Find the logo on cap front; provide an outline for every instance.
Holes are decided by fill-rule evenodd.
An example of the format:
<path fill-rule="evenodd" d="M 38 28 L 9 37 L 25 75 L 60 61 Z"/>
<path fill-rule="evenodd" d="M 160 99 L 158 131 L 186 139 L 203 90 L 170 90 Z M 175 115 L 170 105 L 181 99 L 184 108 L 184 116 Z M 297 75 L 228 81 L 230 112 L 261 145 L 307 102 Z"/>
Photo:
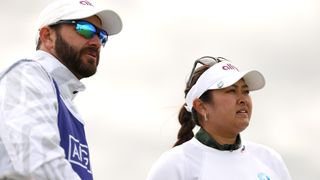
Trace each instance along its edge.
<path fill-rule="evenodd" d="M 227 64 L 221 67 L 223 68 L 221 69 L 226 70 L 235 70 L 240 71 L 237 69 L 238 68 L 231 64 Z"/>
<path fill-rule="evenodd" d="M 224 86 L 224 82 L 222 81 L 221 81 L 217 84 L 218 88 L 222 88 Z"/>
<path fill-rule="evenodd" d="M 93 4 L 87 0 L 84 0 L 80 1 L 80 4 L 84 5 L 88 5 L 93 6 Z"/>

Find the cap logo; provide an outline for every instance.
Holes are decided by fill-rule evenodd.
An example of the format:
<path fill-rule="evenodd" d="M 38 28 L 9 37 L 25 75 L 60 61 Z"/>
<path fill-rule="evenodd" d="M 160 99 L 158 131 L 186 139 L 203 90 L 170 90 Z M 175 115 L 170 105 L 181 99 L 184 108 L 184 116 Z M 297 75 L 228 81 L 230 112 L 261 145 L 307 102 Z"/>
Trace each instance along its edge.
<path fill-rule="evenodd" d="M 80 1 L 80 4 L 84 5 L 88 5 L 93 6 L 93 4 L 87 0 L 84 0 Z"/>
<path fill-rule="evenodd" d="M 223 71 L 224 70 L 235 70 L 240 71 L 236 68 L 238 67 L 236 67 L 231 64 L 226 64 L 228 65 L 222 66 Z"/>
<path fill-rule="evenodd" d="M 224 83 L 225 82 L 221 81 L 217 84 L 218 88 L 222 88 L 224 84 Z"/>

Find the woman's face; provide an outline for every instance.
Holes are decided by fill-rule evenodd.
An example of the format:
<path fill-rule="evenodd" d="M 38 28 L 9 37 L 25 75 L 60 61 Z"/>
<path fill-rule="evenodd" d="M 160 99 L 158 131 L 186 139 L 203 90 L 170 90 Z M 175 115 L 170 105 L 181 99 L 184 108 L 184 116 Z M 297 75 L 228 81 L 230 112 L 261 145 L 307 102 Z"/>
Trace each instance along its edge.
<path fill-rule="evenodd" d="M 203 128 L 212 135 L 216 135 L 229 138 L 233 138 L 246 128 L 249 124 L 250 119 L 252 111 L 252 103 L 248 88 L 244 80 L 241 79 L 230 87 L 225 88 L 211 91 L 211 100 L 209 103 L 205 103 L 207 117 L 208 121 L 203 121 Z"/>

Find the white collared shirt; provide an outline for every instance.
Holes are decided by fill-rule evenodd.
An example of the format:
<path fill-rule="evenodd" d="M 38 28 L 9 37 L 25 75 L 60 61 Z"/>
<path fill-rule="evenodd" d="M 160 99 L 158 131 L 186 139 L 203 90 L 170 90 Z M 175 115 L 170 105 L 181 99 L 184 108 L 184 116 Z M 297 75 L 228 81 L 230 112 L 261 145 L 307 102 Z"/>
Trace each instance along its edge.
<path fill-rule="evenodd" d="M 69 70 L 52 55 L 39 50 L 31 57 L 27 57 L 33 61 L 20 61 L 16 63 L 4 72 L 0 72 L 0 179 L 39 179 L 43 180 L 47 179 L 58 180 L 66 179 L 71 180 L 80 178 L 72 169 L 71 165 L 65 158 L 64 150 L 60 146 L 60 137 L 57 123 L 58 107 L 56 92 L 52 79 L 53 78 L 58 85 L 64 102 L 73 115 L 83 123 L 72 101 L 76 95 L 76 92 L 83 91 L 85 87 Z"/>

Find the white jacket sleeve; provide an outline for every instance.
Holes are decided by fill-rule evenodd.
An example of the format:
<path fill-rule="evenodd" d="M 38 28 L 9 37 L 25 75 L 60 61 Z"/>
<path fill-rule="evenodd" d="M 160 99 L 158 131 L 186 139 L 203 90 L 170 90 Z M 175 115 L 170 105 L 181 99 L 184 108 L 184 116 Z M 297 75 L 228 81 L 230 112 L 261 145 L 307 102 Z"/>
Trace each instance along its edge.
<path fill-rule="evenodd" d="M 57 113 L 58 109 L 56 93 L 51 79 L 38 63 L 20 63 L 9 72 L 0 77 L 0 153 L 0 179 L 23 179 L 42 180 L 51 179 L 60 180 L 64 179 L 73 180 L 80 180 L 79 176 L 74 172 L 70 164 L 65 158 L 64 150 L 59 146 L 60 138 L 57 123 Z"/>

